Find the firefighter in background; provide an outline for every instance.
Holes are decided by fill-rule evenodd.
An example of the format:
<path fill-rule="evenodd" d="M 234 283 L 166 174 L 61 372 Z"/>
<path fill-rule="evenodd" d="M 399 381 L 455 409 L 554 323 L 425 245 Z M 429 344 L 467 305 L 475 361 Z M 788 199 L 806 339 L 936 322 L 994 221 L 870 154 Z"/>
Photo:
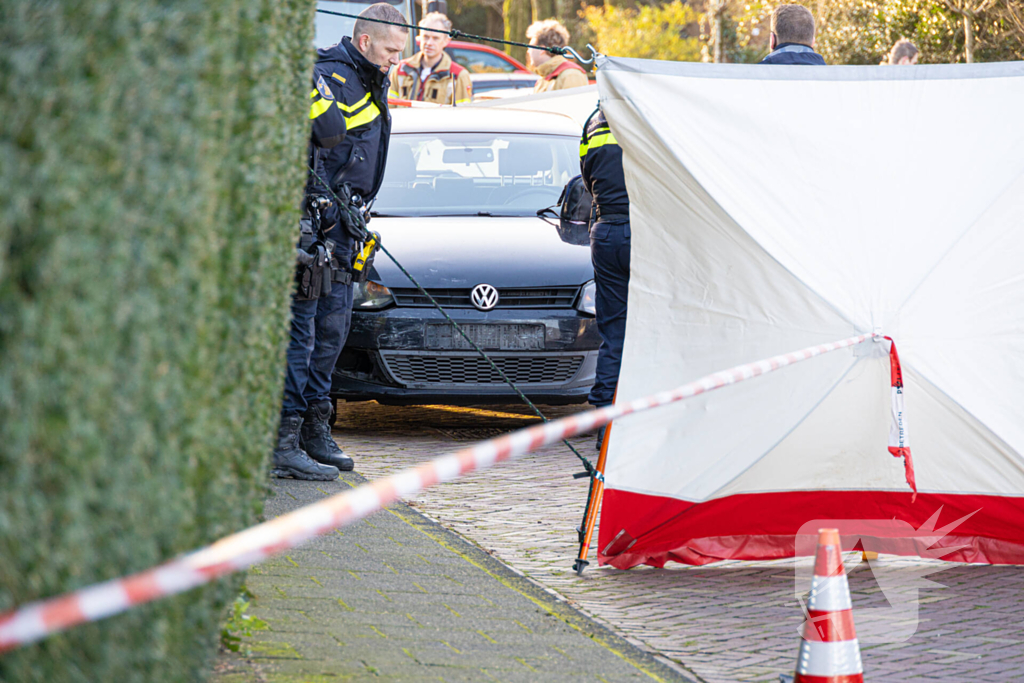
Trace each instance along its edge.
<path fill-rule="evenodd" d="M 554 55 L 542 49 L 528 49 L 527 54 L 529 66 L 540 76 L 534 87 L 534 92 L 537 93 L 585 86 L 589 84 L 585 70 L 573 61 L 558 55 Z M 554 47 L 566 47 L 571 39 L 567 30 L 560 22 L 552 19 L 533 23 L 527 30 L 526 34 L 530 44 L 539 48 Z"/>
<path fill-rule="evenodd" d="M 613 404 L 621 363 L 626 326 L 627 302 L 630 269 L 630 237 L 629 200 L 624 178 L 621 150 L 600 107 L 589 118 L 584 129 L 580 147 L 582 182 L 593 198 L 596 219 L 589 232 L 596 290 L 596 321 L 601 342 L 598 354 L 595 382 L 588 397 L 589 403 L 598 408 Z M 600 449 L 604 433 L 603 427 L 598 433 L 597 448 Z"/>
<path fill-rule="evenodd" d="M 448 35 L 431 31 L 421 31 L 419 37 L 420 51 L 410 58 L 402 61 L 395 70 L 392 92 L 396 97 L 409 100 L 452 105 L 468 103 L 472 100 L 472 84 L 468 70 L 454 62 L 444 49 L 451 40 Z M 447 31 L 452 30 L 452 22 L 443 13 L 433 12 L 428 14 L 420 21 L 419 26 Z"/>

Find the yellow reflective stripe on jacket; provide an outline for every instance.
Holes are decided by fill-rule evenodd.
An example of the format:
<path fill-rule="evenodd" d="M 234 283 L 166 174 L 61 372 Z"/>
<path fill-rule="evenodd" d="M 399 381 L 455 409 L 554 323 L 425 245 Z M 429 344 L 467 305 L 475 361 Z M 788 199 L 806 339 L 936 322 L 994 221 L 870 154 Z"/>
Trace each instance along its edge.
<path fill-rule="evenodd" d="M 580 144 L 580 156 L 583 157 L 591 150 L 609 144 L 618 144 L 616 139 L 609 129 L 601 129 L 598 133 L 589 138 L 588 142 Z"/>
<path fill-rule="evenodd" d="M 369 123 L 379 117 L 381 112 L 376 103 L 371 102 L 364 109 L 350 116 L 345 116 L 346 128 L 350 130 Z M 344 109 L 344 105 L 339 105 Z"/>
<path fill-rule="evenodd" d="M 309 117 L 311 121 L 326 112 L 334 102 L 333 100 L 319 99 L 311 104 Z"/>
<path fill-rule="evenodd" d="M 460 99 L 455 102 L 455 104 L 459 104 L 470 103 L 472 100 L 472 98 L 467 98 L 463 99 Z"/>
<path fill-rule="evenodd" d="M 344 112 L 351 113 L 359 108 L 369 101 L 370 97 L 370 93 L 366 93 L 366 95 L 358 102 L 352 105 L 346 105 L 339 101 L 338 105 Z"/>

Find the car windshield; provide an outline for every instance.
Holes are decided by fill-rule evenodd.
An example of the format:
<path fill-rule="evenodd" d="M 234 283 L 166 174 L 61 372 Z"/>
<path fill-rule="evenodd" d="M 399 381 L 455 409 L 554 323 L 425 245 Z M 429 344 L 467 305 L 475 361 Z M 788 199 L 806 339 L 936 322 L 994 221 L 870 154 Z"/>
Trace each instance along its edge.
<path fill-rule="evenodd" d="M 533 216 L 539 210 L 557 203 L 561 190 L 571 177 L 579 174 L 578 139 L 566 136 L 489 133 L 437 133 L 431 134 L 402 134 L 392 136 L 384 180 L 373 209 L 374 215 L 413 216 L 483 215 L 504 216 Z"/>

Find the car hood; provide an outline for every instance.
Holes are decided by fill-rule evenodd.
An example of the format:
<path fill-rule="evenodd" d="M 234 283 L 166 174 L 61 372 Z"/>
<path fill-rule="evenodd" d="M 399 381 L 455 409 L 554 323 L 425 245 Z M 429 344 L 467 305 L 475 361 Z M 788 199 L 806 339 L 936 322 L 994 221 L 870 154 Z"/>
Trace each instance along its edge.
<path fill-rule="evenodd" d="M 368 227 L 380 233 L 383 244 L 425 288 L 468 288 L 484 282 L 497 287 L 550 286 L 580 285 L 593 278 L 589 247 L 570 244 L 563 241 L 554 225 L 536 217 L 375 217 Z M 390 287 L 413 287 L 388 256 L 381 251 L 375 258 L 371 279 Z"/>

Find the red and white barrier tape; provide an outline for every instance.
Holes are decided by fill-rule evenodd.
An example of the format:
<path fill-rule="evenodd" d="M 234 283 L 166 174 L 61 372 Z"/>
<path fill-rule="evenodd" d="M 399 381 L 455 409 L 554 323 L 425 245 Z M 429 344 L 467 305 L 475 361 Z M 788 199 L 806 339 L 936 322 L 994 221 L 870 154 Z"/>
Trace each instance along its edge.
<path fill-rule="evenodd" d="M 904 459 L 905 473 L 906 480 L 913 492 L 911 503 L 915 502 L 917 495 L 916 479 L 910 447 L 909 435 L 905 413 L 903 382 L 901 365 L 895 344 L 891 337 L 886 336 L 884 339 L 887 345 L 890 358 L 891 380 L 891 412 L 892 418 L 887 450 L 895 457 Z"/>
<path fill-rule="evenodd" d="M 471 471 L 483 469 L 563 439 L 598 428 L 618 418 L 685 399 L 758 376 L 819 355 L 859 344 L 873 337 L 868 333 L 716 372 L 672 390 L 534 426 L 442 456 L 414 468 L 357 487 L 224 538 L 203 549 L 142 572 L 89 587 L 0 614 L 0 652 L 28 644 L 81 623 L 99 620 L 155 599 L 180 593 L 299 545 L 316 536 L 358 520 L 437 483 L 449 481 Z"/>

